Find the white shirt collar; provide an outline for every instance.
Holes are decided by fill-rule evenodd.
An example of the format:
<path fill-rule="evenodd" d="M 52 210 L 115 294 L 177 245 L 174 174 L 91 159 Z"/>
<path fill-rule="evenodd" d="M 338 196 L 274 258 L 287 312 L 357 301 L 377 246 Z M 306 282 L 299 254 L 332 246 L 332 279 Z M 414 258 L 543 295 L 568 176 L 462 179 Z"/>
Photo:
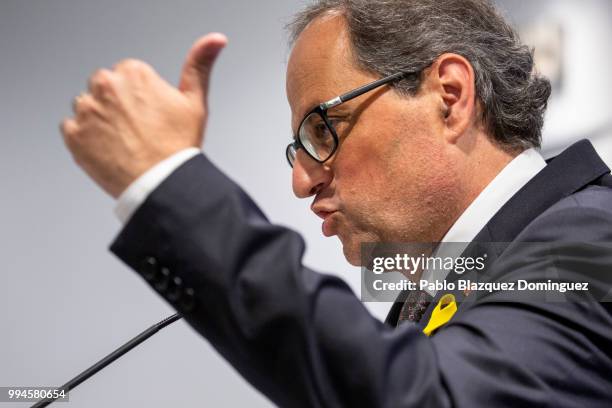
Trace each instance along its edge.
<path fill-rule="evenodd" d="M 507 202 L 538 173 L 545 167 L 546 163 L 538 151 L 532 148 L 523 152 L 512 160 L 483 190 L 454 223 L 440 242 L 471 242 L 489 221 L 501 208 Z"/>
<path fill-rule="evenodd" d="M 445 256 L 457 257 L 477 235 L 501 208 L 512 197 L 546 166 L 546 162 L 537 150 L 531 148 L 523 152 L 506 165 L 502 170 L 485 188 L 459 217 L 444 236 L 434 256 Z M 432 281 L 445 279 L 449 271 L 439 270 L 435 271 L 425 270 L 421 278 L 423 280 Z M 464 247 L 458 244 L 445 246 L 442 243 L 464 243 Z M 435 291 L 426 290 L 430 295 L 435 296 Z"/>

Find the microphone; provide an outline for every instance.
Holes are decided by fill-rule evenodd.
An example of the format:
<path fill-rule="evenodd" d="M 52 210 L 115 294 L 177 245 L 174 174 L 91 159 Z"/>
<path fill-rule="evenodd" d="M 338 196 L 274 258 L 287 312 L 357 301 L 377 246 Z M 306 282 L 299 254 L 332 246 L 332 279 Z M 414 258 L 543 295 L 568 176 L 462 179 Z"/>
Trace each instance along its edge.
<path fill-rule="evenodd" d="M 127 342 L 69 381 L 60 388 L 67 393 L 92 376 L 152 336 L 160 330 L 183 317 L 176 313 L 155 324 Z M 40 408 L 48 406 L 60 396 L 53 398 L 46 398 L 39 401 L 30 408 Z"/>

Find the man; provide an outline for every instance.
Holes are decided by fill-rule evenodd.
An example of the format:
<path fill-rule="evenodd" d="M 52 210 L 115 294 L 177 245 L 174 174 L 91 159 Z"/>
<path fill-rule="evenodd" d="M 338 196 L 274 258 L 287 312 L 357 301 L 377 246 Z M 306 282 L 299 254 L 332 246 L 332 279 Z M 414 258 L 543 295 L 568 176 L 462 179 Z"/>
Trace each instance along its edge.
<path fill-rule="evenodd" d="M 269 223 L 249 198 L 198 151 L 207 114 L 206 97 L 212 64 L 227 40 L 213 33 L 196 42 L 187 56 L 178 90 L 165 82 L 146 64 L 132 59 L 92 75 L 88 90 L 74 102 L 75 117 L 63 121 L 62 133 L 77 162 L 106 192 L 119 199 L 117 212 L 126 225 L 110 248 L 153 286 L 254 385 L 280 406 L 474 407 L 479 406 L 608 406 L 612 398 L 611 322 L 608 307 L 587 294 L 585 303 L 506 302 L 497 292 L 462 305 L 448 323 L 428 337 L 422 331 L 444 293 L 433 293 L 434 298 L 412 297 L 395 305 L 385 325 L 373 318 L 341 280 L 309 270 L 300 263 L 305 245 L 297 233 Z M 287 93 L 296 137 L 286 153 L 293 170 L 293 190 L 299 198 L 313 197 L 312 210 L 323 219 L 323 234 L 339 236 L 347 260 L 360 264 L 360 243 L 411 242 L 609 241 L 612 234 L 610 173 L 586 141 L 575 145 L 547 165 L 537 152 L 550 85 L 534 72 L 532 55 L 488 2 L 476 0 L 348 1 L 320 0 L 300 13 L 292 26 L 295 40 L 287 72 Z M 604 252 L 595 257 L 571 253 L 571 261 L 529 253 L 539 261 L 503 270 L 511 280 L 515 273 L 539 281 L 551 262 L 575 278 L 582 270 L 610 265 Z"/>

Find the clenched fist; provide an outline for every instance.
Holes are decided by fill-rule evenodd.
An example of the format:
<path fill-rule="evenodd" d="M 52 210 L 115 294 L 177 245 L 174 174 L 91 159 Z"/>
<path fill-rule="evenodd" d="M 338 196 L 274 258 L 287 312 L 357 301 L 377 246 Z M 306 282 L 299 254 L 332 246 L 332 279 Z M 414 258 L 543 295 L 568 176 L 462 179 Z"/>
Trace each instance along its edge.
<path fill-rule="evenodd" d="M 89 78 L 88 91 L 75 98 L 73 105 L 74 117 L 65 119 L 60 126 L 65 142 L 78 165 L 82 167 L 91 178 L 107 192 L 116 198 L 137 178 L 158 162 L 187 147 L 197 147 L 201 145 L 207 117 L 207 99 L 209 79 L 214 61 L 227 41 L 223 35 L 214 33 L 205 36 L 196 41 L 189 52 L 183 67 L 179 87 L 175 88 L 164 80 L 146 63 L 136 60 L 125 60 L 114 66 L 112 70 L 102 69 L 97 71 Z"/>

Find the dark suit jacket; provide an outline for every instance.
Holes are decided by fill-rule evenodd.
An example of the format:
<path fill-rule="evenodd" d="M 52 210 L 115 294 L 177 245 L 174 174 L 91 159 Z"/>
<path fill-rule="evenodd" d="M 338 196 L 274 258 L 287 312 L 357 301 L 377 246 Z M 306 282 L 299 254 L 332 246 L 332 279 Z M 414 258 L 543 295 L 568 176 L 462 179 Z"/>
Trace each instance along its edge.
<path fill-rule="evenodd" d="M 500 302 L 495 293 L 480 300 L 463 303 L 451 321 L 431 337 L 424 336 L 419 326 L 392 328 L 398 306 L 394 307 L 386 325 L 372 317 L 341 279 L 312 271 L 300 263 L 305 246 L 298 233 L 270 223 L 244 192 L 208 161 L 202 154 L 184 164 L 158 187 L 132 217 L 110 249 L 147 280 L 157 292 L 170 302 L 243 376 L 278 405 L 292 407 L 549 407 L 612 407 L 612 318 L 608 306 L 588 296 L 585 302 Z M 501 209 L 474 241 L 612 241 L 612 191 L 608 171 L 588 142 L 580 142 L 556 158 Z M 576 254 L 564 267 L 570 271 L 587 270 L 592 266 L 611 268 L 609 254 L 599 252 L 596 256 Z M 524 276 L 539 280 L 546 259 L 536 265 L 519 270 Z"/>

